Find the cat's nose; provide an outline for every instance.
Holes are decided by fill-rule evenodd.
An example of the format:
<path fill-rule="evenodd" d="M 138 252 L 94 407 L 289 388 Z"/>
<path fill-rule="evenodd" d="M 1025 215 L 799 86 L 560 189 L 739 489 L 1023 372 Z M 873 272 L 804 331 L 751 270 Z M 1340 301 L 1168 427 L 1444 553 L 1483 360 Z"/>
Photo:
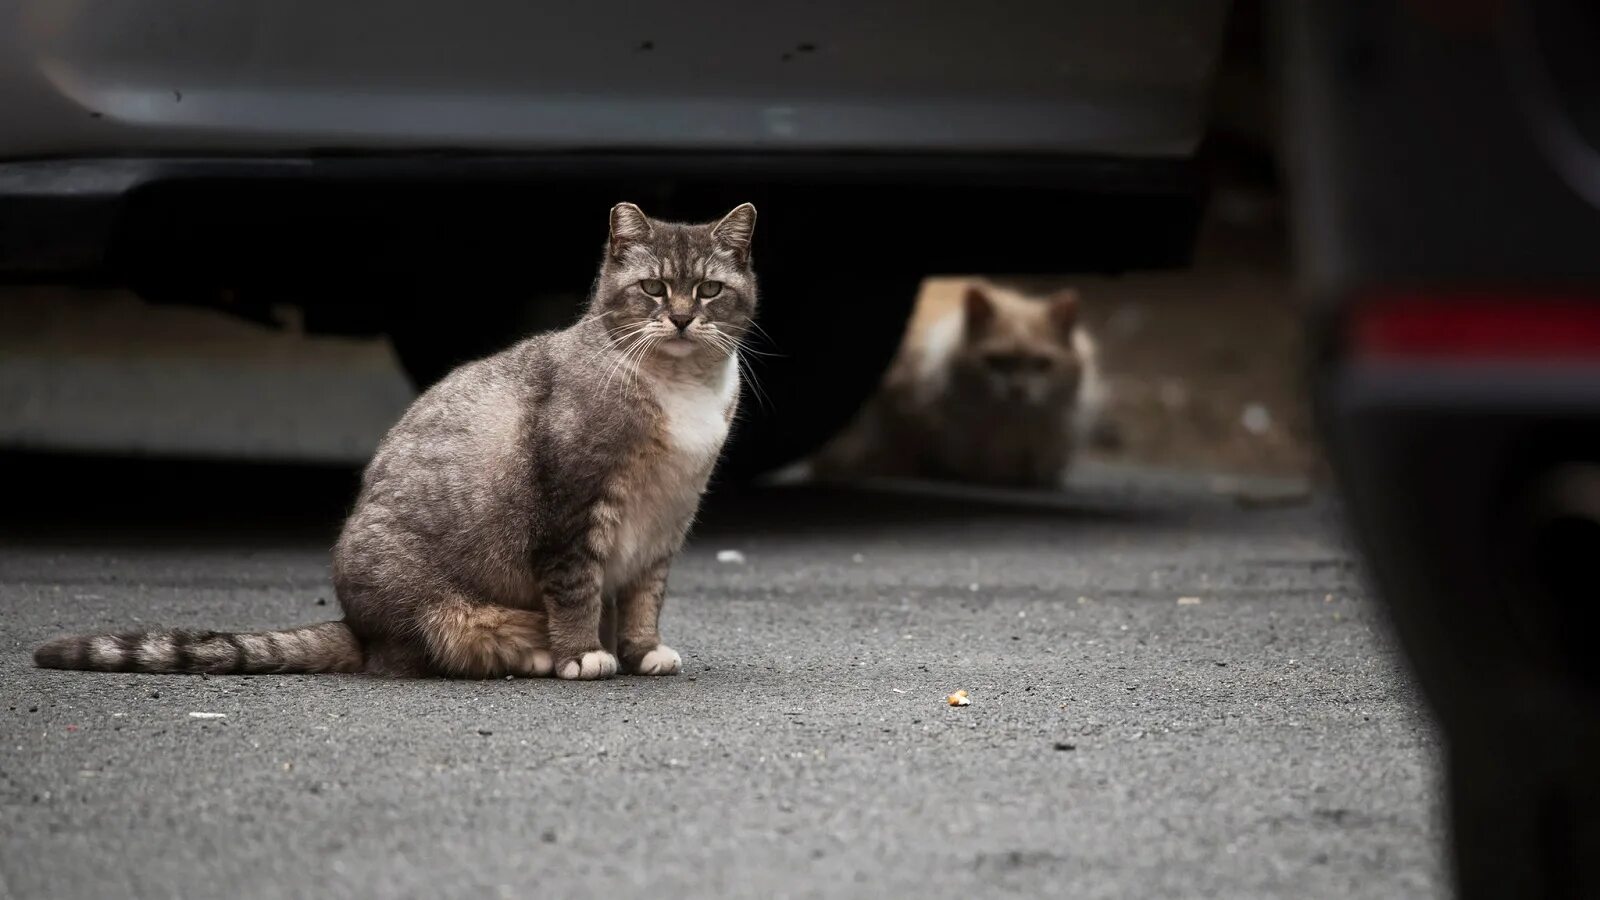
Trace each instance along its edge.
<path fill-rule="evenodd" d="M 695 314 L 669 314 L 667 318 L 678 330 L 681 333 L 685 331 L 695 318 Z"/>

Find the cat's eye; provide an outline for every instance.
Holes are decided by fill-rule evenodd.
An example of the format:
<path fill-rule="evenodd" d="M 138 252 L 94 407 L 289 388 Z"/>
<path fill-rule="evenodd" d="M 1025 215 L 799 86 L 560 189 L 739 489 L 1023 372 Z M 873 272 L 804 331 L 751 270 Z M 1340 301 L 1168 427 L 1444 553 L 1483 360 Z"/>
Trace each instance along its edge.
<path fill-rule="evenodd" d="M 710 299 L 719 295 L 723 286 L 721 282 L 715 281 L 704 281 L 699 284 L 696 290 L 697 296 L 701 299 Z"/>
<path fill-rule="evenodd" d="M 639 282 L 640 289 L 646 294 L 653 297 L 661 297 L 665 295 L 666 289 L 664 282 L 658 279 L 644 279 Z"/>

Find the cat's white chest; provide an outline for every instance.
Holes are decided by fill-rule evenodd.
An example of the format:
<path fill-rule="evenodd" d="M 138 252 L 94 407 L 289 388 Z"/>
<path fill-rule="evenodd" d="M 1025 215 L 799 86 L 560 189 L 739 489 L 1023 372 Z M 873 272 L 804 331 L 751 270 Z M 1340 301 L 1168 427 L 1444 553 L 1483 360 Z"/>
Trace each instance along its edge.
<path fill-rule="evenodd" d="M 729 431 L 727 411 L 737 392 L 738 381 L 735 361 L 731 356 L 713 378 L 707 381 L 698 380 L 660 379 L 653 383 L 655 398 L 662 412 L 666 441 L 670 453 L 682 457 L 681 462 L 692 466 L 712 460 L 720 451 Z"/>
<path fill-rule="evenodd" d="M 732 358 L 709 379 L 656 378 L 650 383 L 660 412 L 661 449 L 648 457 L 649 463 L 626 490 L 614 551 L 607 565 L 606 580 L 607 590 L 619 589 L 632 581 L 645 567 L 677 549 L 677 542 L 696 512 L 708 477 L 729 431 L 729 408 L 736 402 L 739 384 L 736 363 Z"/>

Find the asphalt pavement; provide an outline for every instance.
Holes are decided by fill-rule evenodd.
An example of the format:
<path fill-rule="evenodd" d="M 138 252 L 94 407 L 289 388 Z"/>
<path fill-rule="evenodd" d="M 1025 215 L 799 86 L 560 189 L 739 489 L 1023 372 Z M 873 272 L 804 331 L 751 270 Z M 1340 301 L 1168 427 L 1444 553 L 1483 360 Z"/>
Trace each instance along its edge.
<path fill-rule="evenodd" d="M 992 897 L 1428 897 L 1444 891 L 1436 739 L 1326 502 L 1245 504 L 1213 485 L 1090 472 L 1065 497 L 908 489 L 846 492 L 799 486 L 717 494 L 675 572 L 663 632 L 686 659 L 683 676 L 595 683 L 400 681 L 349 676 L 201 677 L 52 672 L 31 668 L 30 646 L 56 633 L 162 625 L 246 629 L 333 618 L 326 554 L 352 482 L 348 470 L 6 462 L 13 483 L 44 490 L 0 515 L 0 897 Z M 969 691 L 970 706 L 945 703 L 956 689 Z"/>

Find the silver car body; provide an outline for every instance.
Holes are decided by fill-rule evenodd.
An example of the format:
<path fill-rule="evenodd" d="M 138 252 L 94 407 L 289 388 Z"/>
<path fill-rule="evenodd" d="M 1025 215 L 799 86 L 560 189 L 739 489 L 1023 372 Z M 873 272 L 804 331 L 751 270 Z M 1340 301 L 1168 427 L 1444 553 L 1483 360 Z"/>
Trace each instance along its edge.
<path fill-rule="evenodd" d="M 0 160 L 122 155 L 300 154 L 321 151 L 417 151 L 733 150 L 1034 153 L 1170 158 L 1192 154 L 1202 133 L 1209 76 L 1221 43 L 1227 0 L 1085 0 L 973 2 L 652 2 L 541 4 L 518 0 L 368 0 L 16 0 L 0 9 Z"/>

